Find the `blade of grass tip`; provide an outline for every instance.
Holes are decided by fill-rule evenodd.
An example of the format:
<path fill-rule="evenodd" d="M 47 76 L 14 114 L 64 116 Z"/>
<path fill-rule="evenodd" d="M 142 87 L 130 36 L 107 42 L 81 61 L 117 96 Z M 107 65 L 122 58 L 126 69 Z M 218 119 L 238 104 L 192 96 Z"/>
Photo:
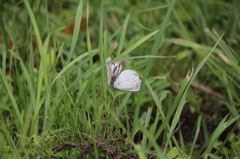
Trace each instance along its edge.
<path fill-rule="evenodd" d="M 189 156 L 191 157 L 195 146 L 196 146 L 196 142 L 200 131 L 201 121 L 202 117 L 200 115 L 197 120 L 197 127 L 194 138 L 193 142 L 191 147 Z"/>
<path fill-rule="evenodd" d="M 226 43 L 225 43 L 223 39 L 219 42 L 219 47 L 223 50 L 219 52 L 221 53 L 223 51 L 226 56 L 235 63 L 239 62 L 237 60 L 231 52 L 229 48 Z M 219 38 L 219 36 L 216 30 L 214 29 L 213 28 L 211 32 L 210 29 L 206 28 L 205 31 L 207 34 L 208 35 L 215 41 L 217 41 Z"/>
<path fill-rule="evenodd" d="M 132 18 L 130 19 L 137 25 L 141 27 L 139 28 L 142 28 L 148 31 L 152 31 L 152 28 L 148 28 L 146 27 L 142 24 L 140 24 L 142 23 L 138 21 L 138 16 L 140 15 L 133 16 L 135 15 L 131 15 Z"/>
<path fill-rule="evenodd" d="M 112 35 L 111 33 L 111 37 L 109 38 L 112 42 L 114 38 L 115 40 L 115 38 L 119 33 L 120 35 L 120 33 L 122 29 L 120 26 L 116 31 L 115 29 L 115 31 Z M 107 55 L 107 57 L 108 57 L 108 56 Z"/>
<path fill-rule="evenodd" d="M 170 17 L 175 5 L 176 1 L 177 0 L 172 0 L 170 4 L 163 22 L 158 33 L 154 42 L 154 44 L 151 51 L 151 55 L 157 55 L 158 51 L 158 50 L 160 46 L 161 45 L 165 30 L 167 26 L 168 20 L 169 22 Z M 134 115 L 133 126 L 133 132 L 134 132 L 137 126 L 137 122 L 139 117 L 139 113 L 141 101 L 140 99 L 142 99 L 144 85 L 145 83 L 145 81 L 151 69 L 154 62 L 154 59 L 149 59 L 146 69 L 143 76 L 142 83 L 138 97 L 139 100 L 137 102 L 135 111 Z M 132 140 L 134 137 L 135 136 L 132 136 Z"/>
<path fill-rule="evenodd" d="M 121 36 L 119 44 L 117 54 L 117 56 L 118 58 L 122 50 L 123 46 L 126 33 L 128 22 L 129 22 L 130 14 L 128 14 L 124 22 L 121 34 Z"/>
<path fill-rule="evenodd" d="M 72 41 L 70 49 L 70 51 L 67 62 L 68 64 L 71 59 L 73 54 L 76 47 L 76 44 L 78 39 L 79 33 L 81 22 L 82 16 L 83 4 L 83 0 L 80 0 L 79 4 L 78 5 L 76 16 L 74 27 L 73 35 L 72 37 Z"/>
<path fill-rule="evenodd" d="M 108 55 L 105 57 L 109 57 L 112 53 L 114 49 L 118 46 L 118 44 L 115 40 L 114 42 L 109 49 L 106 55 Z"/>
<path fill-rule="evenodd" d="M 129 47 L 119 55 L 119 57 L 123 57 L 130 53 L 130 52 L 139 46 L 144 42 L 150 38 L 154 35 L 160 31 L 158 30 L 155 31 L 145 36 L 139 40 Z"/>

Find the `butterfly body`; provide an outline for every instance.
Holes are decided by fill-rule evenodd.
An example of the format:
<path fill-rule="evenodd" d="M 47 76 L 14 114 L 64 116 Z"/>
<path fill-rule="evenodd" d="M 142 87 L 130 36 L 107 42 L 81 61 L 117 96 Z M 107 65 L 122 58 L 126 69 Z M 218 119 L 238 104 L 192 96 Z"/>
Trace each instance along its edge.
<path fill-rule="evenodd" d="M 113 74 L 112 77 L 110 85 L 113 86 L 114 82 L 115 80 L 116 82 L 117 77 L 118 79 L 119 74 Z"/>
<path fill-rule="evenodd" d="M 127 91 L 136 92 L 140 90 L 141 82 L 137 73 L 133 70 L 125 70 L 120 73 L 121 69 L 122 70 L 124 63 L 124 61 L 118 61 L 120 62 L 113 63 L 106 66 L 107 68 L 108 80 L 108 84 L 112 86 L 114 88 L 116 88 L 123 91 Z M 107 63 L 111 61 L 111 57 L 109 57 L 106 59 L 106 63 Z"/>

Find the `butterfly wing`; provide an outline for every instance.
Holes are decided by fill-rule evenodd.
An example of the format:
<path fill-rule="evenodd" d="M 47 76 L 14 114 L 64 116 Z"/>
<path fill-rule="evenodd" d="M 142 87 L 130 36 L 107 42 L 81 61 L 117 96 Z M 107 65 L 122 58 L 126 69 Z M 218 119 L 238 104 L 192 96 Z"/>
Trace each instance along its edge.
<path fill-rule="evenodd" d="M 117 78 L 113 85 L 113 87 L 123 91 L 127 91 L 136 92 L 140 90 L 141 82 L 140 77 L 139 79 L 138 73 L 132 70 L 126 70 L 122 72 L 121 72 Z"/>
<path fill-rule="evenodd" d="M 112 71 L 113 76 L 115 74 L 119 74 L 123 67 L 124 63 L 124 61 L 118 61 L 120 62 L 116 62 L 112 64 L 111 63 Z"/>
<path fill-rule="evenodd" d="M 111 65 L 113 64 L 108 64 L 110 65 L 106 65 L 107 70 L 108 84 L 110 84 L 112 80 L 112 69 Z M 112 60 L 111 57 L 109 57 L 106 59 L 106 63 L 110 62 Z"/>
<path fill-rule="evenodd" d="M 107 68 L 108 84 L 110 84 L 108 85 L 113 84 L 114 80 L 115 81 L 123 67 L 125 61 L 120 61 L 118 62 L 117 62 L 110 64 L 106 66 Z M 106 59 L 106 63 L 110 62 L 112 60 L 111 57 L 109 57 Z"/>

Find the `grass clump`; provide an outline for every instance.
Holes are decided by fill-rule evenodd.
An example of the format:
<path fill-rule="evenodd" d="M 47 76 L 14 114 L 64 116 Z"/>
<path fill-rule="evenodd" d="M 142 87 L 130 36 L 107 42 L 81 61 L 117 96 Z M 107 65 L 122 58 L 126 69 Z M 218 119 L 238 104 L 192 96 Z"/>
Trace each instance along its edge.
<path fill-rule="evenodd" d="M 96 1 L 92 2 L 82 1 L 54 1 L 50 3 L 46 1 L 29 1 L 25 0 L 18 2 L 13 0 L 9 2 L 1 2 L 1 32 L 0 47 L 1 51 L 0 84 L 0 140 L 2 144 L 0 151 L 1 158 L 139 158 L 229 158 L 240 157 L 239 146 L 239 112 L 240 100 L 239 95 L 240 87 L 238 43 L 240 36 L 236 33 L 240 30 L 239 15 L 236 0 L 231 3 L 223 1 L 178 1 L 174 0 L 165 2 L 155 1 Z M 106 65 L 105 61 L 108 56 L 113 57 L 113 62 L 125 60 L 125 65 L 123 69 L 132 69 L 138 72 L 142 82 L 140 92 L 124 92 L 110 88 L 107 83 Z"/>

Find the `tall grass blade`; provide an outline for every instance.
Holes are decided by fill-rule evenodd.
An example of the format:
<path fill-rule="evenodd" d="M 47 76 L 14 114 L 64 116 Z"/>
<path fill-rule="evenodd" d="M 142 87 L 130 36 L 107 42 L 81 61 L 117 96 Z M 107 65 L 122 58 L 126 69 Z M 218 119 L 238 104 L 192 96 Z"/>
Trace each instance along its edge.
<path fill-rule="evenodd" d="M 169 7 L 167 11 L 166 15 L 163 22 L 160 27 L 160 29 L 157 35 L 156 36 L 156 41 L 155 39 L 154 44 L 151 51 L 151 55 L 157 55 L 158 50 L 162 42 L 162 41 L 167 24 L 170 18 L 172 12 L 174 8 L 176 1 L 177 0 L 172 0 L 169 5 Z M 134 115 L 133 126 L 133 132 L 136 129 L 139 116 L 139 113 L 141 101 L 140 99 L 142 99 L 144 85 L 145 83 L 145 81 L 152 67 L 154 60 L 155 59 L 149 59 L 142 81 L 142 85 L 139 93 L 138 98 L 139 99 L 137 103 Z M 134 136 L 131 137 L 134 138 Z"/>
<path fill-rule="evenodd" d="M 77 39 L 78 41 L 80 27 L 82 16 L 83 4 L 83 0 L 80 0 L 78 6 L 76 16 L 74 27 L 74 29 L 73 33 L 71 46 L 70 51 L 70 56 L 69 54 L 67 63 L 69 63 L 69 62 L 71 59 L 73 54 L 76 47 Z"/>

